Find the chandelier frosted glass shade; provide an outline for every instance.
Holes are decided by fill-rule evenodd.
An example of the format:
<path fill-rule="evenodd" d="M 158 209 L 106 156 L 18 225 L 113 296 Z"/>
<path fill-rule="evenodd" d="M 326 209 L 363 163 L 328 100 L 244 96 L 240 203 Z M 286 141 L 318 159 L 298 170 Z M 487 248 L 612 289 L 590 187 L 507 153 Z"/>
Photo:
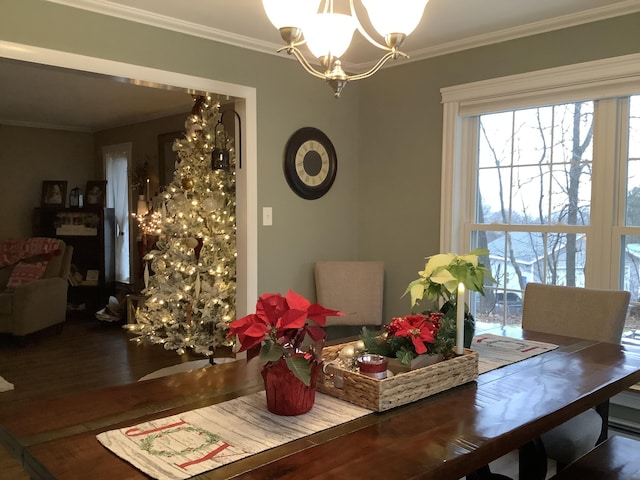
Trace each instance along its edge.
<path fill-rule="evenodd" d="M 316 77 L 325 79 L 332 88 L 335 96 L 339 97 L 344 86 L 350 81 L 367 78 L 375 73 L 389 60 L 408 56 L 399 50 L 407 36 L 413 32 L 419 23 L 429 0 L 360 0 L 367 12 L 372 26 L 384 40 L 384 44 L 373 39 L 365 30 L 358 18 L 354 4 L 355 0 L 342 0 L 348 2 L 350 14 L 334 13 L 334 0 L 262 0 L 267 17 L 278 30 L 286 45 L 278 50 L 294 56 L 308 73 Z M 345 54 L 350 45 L 356 28 L 368 42 L 386 52 L 367 72 L 349 75 L 343 70 L 341 57 Z M 298 47 L 306 43 L 312 55 L 318 58 L 324 69 L 323 73 L 312 66 Z"/>
<path fill-rule="evenodd" d="M 317 58 L 334 57 L 339 58 L 344 54 L 350 45 L 357 26 L 352 17 L 348 15 L 340 14 L 318 14 L 308 17 L 302 28 L 307 45 L 310 50 Z M 329 36 L 326 32 L 330 32 Z"/>
<path fill-rule="evenodd" d="M 394 0 L 390 1 L 378 0 L 360 0 L 366 9 L 371 23 L 378 33 L 384 37 L 391 34 L 403 34 L 407 36 L 413 32 L 419 23 L 421 19 L 426 6 L 429 0 Z"/>

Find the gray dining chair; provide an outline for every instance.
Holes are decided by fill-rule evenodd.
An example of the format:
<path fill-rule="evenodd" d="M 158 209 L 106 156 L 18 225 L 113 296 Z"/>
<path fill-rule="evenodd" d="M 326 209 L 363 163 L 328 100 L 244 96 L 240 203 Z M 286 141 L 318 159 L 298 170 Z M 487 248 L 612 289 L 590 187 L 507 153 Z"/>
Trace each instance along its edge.
<path fill-rule="evenodd" d="M 380 261 L 317 261 L 314 266 L 317 302 L 328 308 L 340 310 L 347 315 L 340 317 L 327 317 L 327 334 L 330 339 L 341 338 L 359 334 L 361 326 L 381 327 L 383 319 L 384 263 Z"/>
<path fill-rule="evenodd" d="M 630 293 L 625 291 L 593 289 L 528 283 L 525 289 L 522 318 L 522 329 L 612 343 L 620 343 L 630 299 Z M 559 470 L 590 450 L 598 443 L 606 439 L 608 427 L 608 402 L 595 409 L 590 409 L 542 435 L 540 441 L 547 457 L 555 461 Z"/>

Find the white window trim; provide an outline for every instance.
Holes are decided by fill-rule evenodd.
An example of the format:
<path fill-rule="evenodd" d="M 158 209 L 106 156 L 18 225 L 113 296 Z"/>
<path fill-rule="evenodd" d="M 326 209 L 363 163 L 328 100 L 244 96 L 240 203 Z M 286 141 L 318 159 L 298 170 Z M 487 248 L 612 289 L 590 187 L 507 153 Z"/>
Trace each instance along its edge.
<path fill-rule="evenodd" d="M 470 248 L 469 217 L 475 188 L 470 177 L 474 172 L 467 165 L 471 156 L 468 151 L 469 143 L 463 136 L 468 134 L 464 124 L 470 122 L 470 117 L 486 113 L 547 104 L 610 98 L 637 94 L 640 90 L 640 53 L 531 72 L 455 86 L 441 88 L 443 107 L 443 131 L 441 192 L 440 251 L 466 251 Z M 600 153 L 594 151 L 594 156 L 610 154 L 612 148 L 620 148 L 604 145 Z"/>

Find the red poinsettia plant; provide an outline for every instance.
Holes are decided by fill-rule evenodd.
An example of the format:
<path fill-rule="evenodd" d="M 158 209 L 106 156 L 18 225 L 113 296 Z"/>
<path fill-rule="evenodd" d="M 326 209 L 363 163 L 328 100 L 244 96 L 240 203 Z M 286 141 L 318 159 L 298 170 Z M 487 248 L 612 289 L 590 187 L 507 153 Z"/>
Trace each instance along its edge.
<path fill-rule="evenodd" d="M 321 363 L 322 350 L 326 337 L 325 326 L 327 316 L 344 316 L 342 312 L 325 308 L 317 303 L 311 304 L 307 299 L 290 289 L 284 297 L 280 294 L 262 294 L 256 305 L 256 313 L 245 316 L 230 323 L 227 338 L 235 338 L 236 351 L 241 352 L 261 344 L 260 357 L 267 362 L 277 362 L 283 359 L 290 371 L 306 385 L 310 386 L 311 362 Z M 307 346 L 307 350 L 303 350 L 303 343 L 307 336 L 311 340 Z"/>
<path fill-rule="evenodd" d="M 455 334 L 455 330 L 441 312 L 428 312 L 424 314 L 416 314 L 393 318 L 391 322 L 385 326 L 383 334 L 375 334 L 363 327 L 361 336 L 367 352 L 398 359 L 402 364 L 408 364 L 419 355 L 428 354 L 440 354 L 445 358 L 452 355 Z"/>

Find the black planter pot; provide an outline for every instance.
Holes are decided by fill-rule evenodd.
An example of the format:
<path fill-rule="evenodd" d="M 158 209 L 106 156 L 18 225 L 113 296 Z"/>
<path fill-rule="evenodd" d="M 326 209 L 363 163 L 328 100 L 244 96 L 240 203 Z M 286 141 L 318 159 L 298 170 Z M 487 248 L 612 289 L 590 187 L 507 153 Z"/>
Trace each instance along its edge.
<path fill-rule="evenodd" d="M 475 331 L 475 320 L 472 314 L 468 310 L 467 306 L 465 305 L 464 333 L 464 337 L 463 346 L 466 348 L 470 348 Z M 446 301 L 443 305 L 439 311 L 448 317 L 450 317 L 456 313 L 456 303 L 453 301 Z"/>

